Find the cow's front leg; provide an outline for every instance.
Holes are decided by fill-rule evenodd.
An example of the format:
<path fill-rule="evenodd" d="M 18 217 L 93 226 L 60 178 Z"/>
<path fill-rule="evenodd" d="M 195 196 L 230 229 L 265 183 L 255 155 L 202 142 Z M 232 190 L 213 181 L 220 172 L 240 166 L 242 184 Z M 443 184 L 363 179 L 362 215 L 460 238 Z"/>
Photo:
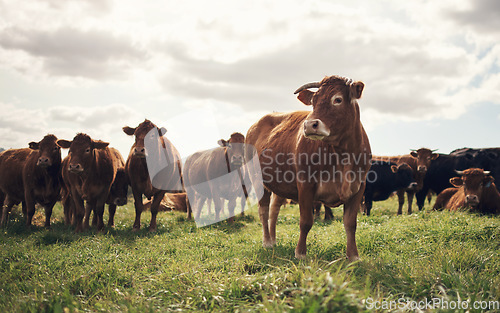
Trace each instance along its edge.
<path fill-rule="evenodd" d="M 363 187 L 359 190 L 357 194 L 350 198 L 344 205 L 344 212 L 343 219 L 347 240 L 346 251 L 347 257 L 351 262 L 359 259 L 355 236 L 357 225 L 357 217 L 361 204 L 364 191 L 364 184 Z"/>
<path fill-rule="evenodd" d="M 408 213 L 409 215 L 412 214 L 412 206 L 413 200 L 415 193 L 414 191 L 409 191 L 407 192 L 408 204 Z"/>

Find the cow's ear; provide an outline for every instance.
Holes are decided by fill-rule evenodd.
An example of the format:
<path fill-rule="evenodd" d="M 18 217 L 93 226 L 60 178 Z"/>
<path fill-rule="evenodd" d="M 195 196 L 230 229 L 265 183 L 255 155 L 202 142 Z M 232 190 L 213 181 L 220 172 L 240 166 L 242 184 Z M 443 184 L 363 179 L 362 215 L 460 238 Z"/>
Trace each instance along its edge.
<path fill-rule="evenodd" d="M 412 157 L 417 158 L 418 158 L 418 153 L 414 151 L 413 150 L 410 154 Z"/>
<path fill-rule="evenodd" d="M 70 148 L 72 142 L 71 141 L 59 139 L 56 143 L 59 147 L 67 149 L 68 148 Z"/>
<path fill-rule="evenodd" d="M 38 150 L 39 148 L 39 143 L 37 142 L 30 142 L 29 144 L 29 148 L 33 150 Z"/>
<path fill-rule="evenodd" d="M 439 156 L 439 154 L 435 153 L 434 152 L 431 156 L 431 160 L 434 160 L 438 158 Z"/>
<path fill-rule="evenodd" d="M 484 178 L 483 183 L 484 187 L 489 188 L 494 181 L 494 177 L 493 177 L 489 175 Z"/>
<path fill-rule="evenodd" d="M 218 142 L 219 146 L 223 147 L 227 146 L 227 141 L 223 139 L 220 139 Z"/>
<path fill-rule="evenodd" d="M 353 99 L 357 99 L 361 98 L 362 93 L 364 88 L 364 83 L 360 81 L 358 81 L 353 83 L 352 83 L 350 87 L 351 97 Z"/>
<path fill-rule="evenodd" d="M 109 143 L 108 142 L 104 142 L 100 140 L 95 141 L 95 140 L 92 141 L 94 149 L 106 149 L 104 148 L 108 147 Z"/>
<path fill-rule="evenodd" d="M 298 95 L 297 97 L 300 101 L 306 105 L 312 105 L 312 98 L 314 94 L 312 91 L 306 90 L 302 90 Z"/>
<path fill-rule="evenodd" d="M 455 187 L 457 187 L 457 188 L 462 186 L 463 185 L 463 181 L 462 178 L 458 177 L 455 177 L 450 179 L 450 183 Z"/>
<path fill-rule="evenodd" d="M 391 170 L 393 173 L 397 173 L 398 169 L 399 168 L 395 165 L 393 165 L 391 166 Z"/>
<path fill-rule="evenodd" d="M 123 127 L 122 129 L 124 132 L 125 133 L 130 136 L 134 135 L 136 128 L 132 128 L 127 126 Z"/>
<path fill-rule="evenodd" d="M 164 136 L 165 135 L 167 131 L 166 128 L 162 127 L 163 128 L 158 128 L 158 131 L 160 136 Z"/>

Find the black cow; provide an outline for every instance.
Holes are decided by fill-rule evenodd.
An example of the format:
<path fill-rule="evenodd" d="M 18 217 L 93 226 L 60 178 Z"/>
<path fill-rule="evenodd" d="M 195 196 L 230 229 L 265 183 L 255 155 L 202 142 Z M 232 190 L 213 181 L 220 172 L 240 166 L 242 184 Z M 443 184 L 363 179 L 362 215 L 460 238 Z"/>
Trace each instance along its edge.
<path fill-rule="evenodd" d="M 388 199 L 391 194 L 396 191 L 404 188 L 407 189 L 415 189 L 417 184 L 414 178 L 412 169 L 407 163 L 402 163 L 398 165 L 396 163 L 385 161 L 373 161 L 367 176 L 366 188 L 364 193 L 365 201 L 366 215 L 370 215 L 373 201 L 382 201 Z"/>

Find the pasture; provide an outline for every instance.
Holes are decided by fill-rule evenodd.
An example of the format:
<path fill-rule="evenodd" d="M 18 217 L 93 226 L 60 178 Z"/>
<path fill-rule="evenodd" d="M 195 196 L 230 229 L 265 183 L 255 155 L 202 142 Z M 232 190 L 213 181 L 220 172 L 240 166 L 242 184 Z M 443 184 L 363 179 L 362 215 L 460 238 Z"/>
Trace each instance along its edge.
<path fill-rule="evenodd" d="M 440 298 L 446 301 L 468 301 L 470 308 L 475 301 L 491 302 L 500 300 L 500 218 L 457 212 L 418 211 L 412 215 L 397 216 L 397 200 L 392 198 L 384 202 L 375 202 L 370 217 L 358 215 L 357 240 L 361 261 L 349 264 L 345 258 L 345 232 L 342 224 L 340 208 L 334 209 L 334 221 L 326 222 L 317 219 L 308 237 L 308 257 L 302 261 L 293 257 L 299 234 L 297 205 L 282 209 L 277 226 L 278 245 L 273 249 L 262 249 L 261 227 L 256 207 L 249 209 L 245 217 L 237 217 L 233 225 L 226 222 L 198 229 L 193 221 L 186 221 L 184 212 L 163 212 L 158 215 L 158 232 L 147 233 L 150 215 L 148 211 L 143 214 L 141 230 L 133 234 L 132 226 L 135 213 L 132 201 L 117 210 L 116 227 L 103 233 L 92 230 L 79 234 L 63 224 L 62 208 L 58 203 L 54 209 L 52 230 L 42 228 L 43 210 L 36 210 L 33 229 L 27 231 L 19 208 L 14 210 L 7 227 L 0 230 L 0 312 L 162 312 L 166 311 L 293 312 L 368 312 L 367 305 L 379 300 L 379 311 L 387 311 L 383 301 L 408 302 Z M 435 312 L 466 312 L 460 309 L 442 309 Z M 489 311 L 473 309 L 469 312 Z"/>

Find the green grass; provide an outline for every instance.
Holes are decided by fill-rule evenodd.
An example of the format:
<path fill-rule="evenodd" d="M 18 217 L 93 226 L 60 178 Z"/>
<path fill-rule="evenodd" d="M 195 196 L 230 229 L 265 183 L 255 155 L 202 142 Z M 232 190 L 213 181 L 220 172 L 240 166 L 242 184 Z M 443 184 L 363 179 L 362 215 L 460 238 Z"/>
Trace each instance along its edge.
<path fill-rule="evenodd" d="M 38 226 L 29 230 L 24 227 L 23 218 L 14 211 L 7 227 L 0 230 L 0 312 L 155 312 L 159 311 L 300 312 L 368 312 L 367 305 L 376 301 L 381 306 L 392 301 L 418 301 L 435 298 L 451 301 L 486 301 L 500 301 L 500 217 L 481 216 L 462 212 L 418 212 L 412 215 L 396 216 L 396 199 L 375 203 L 371 217 L 359 215 L 357 237 L 361 261 L 349 264 L 345 259 L 345 234 L 341 219 L 342 209 L 334 209 L 334 222 L 317 221 L 308 236 L 308 259 L 299 261 L 293 257 L 298 237 L 298 208 L 294 206 L 283 209 L 278 222 L 278 245 L 270 250 L 261 247 L 261 228 L 256 209 L 251 209 L 245 217 L 238 217 L 232 226 L 226 222 L 198 229 L 193 221 L 186 221 L 184 214 L 176 212 L 160 212 L 157 233 L 147 233 L 150 213 L 143 214 L 142 227 L 138 233 L 132 233 L 134 211 L 132 203 L 118 209 L 115 228 L 99 234 L 93 230 L 76 235 L 71 228 L 63 225 L 61 207 L 56 207 L 51 231 Z M 37 214 L 35 221 L 43 219 L 43 214 Z M 467 311 L 449 309 L 442 312 Z M 375 311 L 389 311 L 386 307 Z"/>

